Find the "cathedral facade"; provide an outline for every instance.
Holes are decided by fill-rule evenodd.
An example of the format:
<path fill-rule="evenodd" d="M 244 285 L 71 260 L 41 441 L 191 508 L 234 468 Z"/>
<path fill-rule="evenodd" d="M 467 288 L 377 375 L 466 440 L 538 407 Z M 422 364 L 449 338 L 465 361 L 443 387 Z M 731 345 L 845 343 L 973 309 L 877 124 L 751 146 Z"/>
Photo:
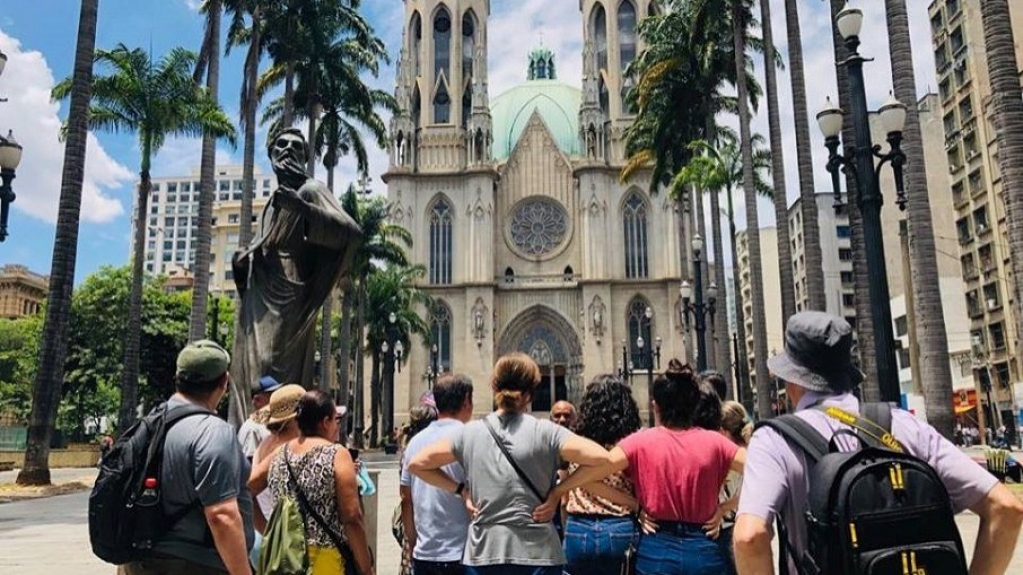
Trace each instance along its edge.
<path fill-rule="evenodd" d="M 679 210 L 666 193 L 650 195 L 648 174 L 623 183 L 619 176 L 625 161 L 625 132 L 634 117 L 623 97 L 628 87 L 622 72 L 642 48 L 637 32 L 638 21 L 657 10 L 652 0 L 581 0 L 579 24 L 584 31 L 582 90 L 562 81 L 555 54 L 542 46 L 523 56 L 523 83 L 493 97 L 488 93 L 487 51 L 490 0 L 404 0 L 405 24 L 395 92 L 400 108 L 391 123 L 390 167 L 386 175 L 392 222 L 408 229 L 416 241 L 410 257 L 429 271 L 421 287 L 436 299 L 436 308 L 422 311 L 431 327 L 433 341 L 411 344 L 406 364 L 395 380 L 395 422 L 406 420 L 408 409 L 430 385 L 432 371 L 467 373 L 476 384 L 476 412 L 490 411 L 489 382 L 496 358 L 517 350 L 533 356 L 545 377 L 534 399 L 533 411 L 545 413 L 558 398 L 577 402 L 591 377 L 630 369 L 635 398 L 645 412 L 648 400 L 648 366 L 660 371 L 651 351 L 660 348 L 660 367 L 671 357 L 685 357 L 686 338 L 679 294 L 684 259 Z"/>

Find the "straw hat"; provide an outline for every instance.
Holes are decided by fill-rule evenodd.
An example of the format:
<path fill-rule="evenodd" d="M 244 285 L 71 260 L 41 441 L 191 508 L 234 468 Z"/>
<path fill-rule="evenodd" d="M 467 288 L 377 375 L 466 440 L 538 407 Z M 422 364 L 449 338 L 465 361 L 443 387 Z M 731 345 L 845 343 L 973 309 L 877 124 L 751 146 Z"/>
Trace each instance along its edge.
<path fill-rule="evenodd" d="M 279 389 L 271 394 L 269 404 L 260 411 L 257 419 L 261 419 L 266 425 L 271 425 L 287 421 L 296 417 L 298 402 L 307 391 L 301 385 L 293 384 L 283 386 Z"/>

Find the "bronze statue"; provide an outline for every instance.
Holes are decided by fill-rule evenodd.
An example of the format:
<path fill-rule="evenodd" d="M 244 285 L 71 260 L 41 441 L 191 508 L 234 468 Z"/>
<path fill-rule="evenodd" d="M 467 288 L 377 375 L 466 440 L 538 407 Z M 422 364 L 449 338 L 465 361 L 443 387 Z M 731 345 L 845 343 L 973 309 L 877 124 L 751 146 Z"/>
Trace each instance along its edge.
<path fill-rule="evenodd" d="M 309 150 L 301 130 L 286 129 L 277 134 L 267 150 L 279 184 L 261 215 L 258 235 L 247 250 L 236 253 L 233 261 L 234 279 L 239 296 L 233 359 L 231 421 L 240 422 L 247 416 L 252 386 L 265 374 L 282 383 L 297 383 L 311 389 L 314 375 L 314 333 L 318 312 L 328 294 L 349 271 L 362 239 L 362 231 L 324 184 L 309 177 L 305 171 Z"/>

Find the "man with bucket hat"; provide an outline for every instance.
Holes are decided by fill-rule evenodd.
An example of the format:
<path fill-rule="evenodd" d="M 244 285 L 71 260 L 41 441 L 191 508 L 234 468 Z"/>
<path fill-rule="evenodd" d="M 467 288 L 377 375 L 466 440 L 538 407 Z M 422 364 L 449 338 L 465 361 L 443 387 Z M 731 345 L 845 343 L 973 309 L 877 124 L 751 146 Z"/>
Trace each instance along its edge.
<path fill-rule="evenodd" d="M 119 575 L 161 575 L 169 573 L 251 575 L 248 550 L 253 544 L 252 503 L 246 484 L 249 474 L 249 464 L 239 447 L 233 427 L 216 416 L 216 408 L 227 392 L 230 382 L 228 352 L 215 342 L 205 340 L 191 343 L 182 350 L 177 359 L 176 392 L 167 402 L 168 412 L 177 408 L 196 408 L 209 412 L 182 419 L 166 432 L 158 481 L 166 516 L 176 518 L 162 535 L 154 541 L 151 557 L 119 566 Z"/>
<path fill-rule="evenodd" d="M 785 566 L 791 575 L 805 573 L 802 562 L 808 549 L 807 513 L 809 506 L 811 460 L 806 452 L 769 425 L 764 425 L 756 430 L 747 452 L 743 488 L 734 535 L 736 560 L 739 575 L 775 574 L 772 549 L 772 526 L 777 518 L 788 541 L 778 542 L 790 558 Z M 790 317 L 785 332 L 785 352 L 767 360 L 771 375 L 784 383 L 787 397 L 799 418 L 825 439 L 841 444 L 860 422 L 866 423 L 857 397 L 852 393 L 865 377 L 852 363 L 852 327 L 842 318 L 821 312 L 803 312 Z M 946 489 L 954 513 L 969 509 L 981 518 L 970 575 L 1003 575 L 1008 567 L 1023 520 L 1023 504 L 1015 496 L 934 429 L 905 410 L 890 409 L 890 433 L 881 439 L 885 446 L 890 442 L 932 468 Z M 927 573 L 936 572 L 937 565 L 929 565 Z M 855 546 L 856 534 L 852 529 L 852 541 Z"/>

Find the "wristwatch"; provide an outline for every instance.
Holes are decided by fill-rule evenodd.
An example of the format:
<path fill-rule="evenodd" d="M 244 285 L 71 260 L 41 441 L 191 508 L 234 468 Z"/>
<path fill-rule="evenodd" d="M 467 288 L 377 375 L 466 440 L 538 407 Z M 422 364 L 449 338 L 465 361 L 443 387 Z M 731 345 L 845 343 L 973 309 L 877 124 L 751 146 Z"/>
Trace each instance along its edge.
<path fill-rule="evenodd" d="M 454 493 L 459 496 L 461 496 L 466 487 L 466 483 L 464 482 L 460 482 L 457 487 Z"/>

